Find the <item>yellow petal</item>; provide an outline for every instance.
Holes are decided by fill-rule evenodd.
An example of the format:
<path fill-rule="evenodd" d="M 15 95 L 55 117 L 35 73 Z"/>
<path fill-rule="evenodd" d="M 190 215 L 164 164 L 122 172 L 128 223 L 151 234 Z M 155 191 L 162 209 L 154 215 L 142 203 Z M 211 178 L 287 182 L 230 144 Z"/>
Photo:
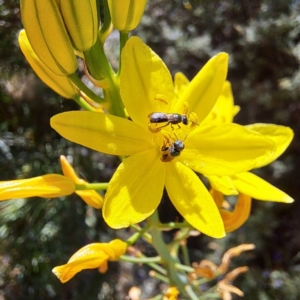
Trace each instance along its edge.
<path fill-rule="evenodd" d="M 155 100 L 156 95 L 162 94 L 170 101 L 172 101 L 174 96 L 174 89 L 171 75 L 164 63 L 152 50 L 137 37 L 131 37 L 127 42 L 122 52 L 122 67 L 120 77 L 120 91 L 122 99 L 129 115 L 135 123 L 147 129 L 149 121 L 148 115 L 153 112 L 164 112 L 168 111 L 169 105 L 166 103 L 159 100 Z"/>
<path fill-rule="evenodd" d="M 220 238 L 225 236 L 224 227 L 219 211 L 213 199 L 207 189 L 195 173 L 180 162 L 175 162 L 167 165 L 166 183 L 166 187 L 169 197 L 176 208 L 185 219 L 189 223 L 198 230 L 209 236 L 216 238 Z"/>
<path fill-rule="evenodd" d="M 282 191 L 267 182 L 254 174 L 249 172 L 242 172 L 244 173 L 235 174 L 232 178 L 234 184 L 238 191 L 251 197 L 260 200 L 272 201 L 290 203 L 294 201 L 293 199 Z"/>
<path fill-rule="evenodd" d="M 148 150 L 132 156 L 123 161 L 114 174 L 109 184 L 105 198 L 103 209 L 103 215 L 106 222 L 111 228 L 122 228 L 142 221 L 152 214 L 157 207 L 161 199 L 163 191 L 165 179 L 165 165 L 160 161 L 158 152 L 152 150 Z"/>
<path fill-rule="evenodd" d="M 97 112 L 79 111 L 72 111 L 55 115 L 50 121 L 52 127 L 61 135 L 65 138 L 71 141 L 101 152 L 114 155 L 132 155 L 151 147 L 151 139 L 152 137 L 149 131 L 144 130 L 131 121 L 111 115 Z"/>
<path fill-rule="evenodd" d="M 220 212 L 223 219 L 226 233 L 228 233 L 234 231 L 243 225 L 249 217 L 251 210 L 251 201 L 252 203 L 251 197 L 247 196 L 248 195 L 239 194 L 237 202 L 233 211 L 231 212 L 221 208 Z"/>
<path fill-rule="evenodd" d="M 55 267 L 52 271 L 60 280 L 63 283 L 69 280 L 75 276 L 79 272 L 84 269 L 101 268 L 102 265 L 107 263 L 107 260 L 115 260 L 121 255 L 125 253 L 127 246 L 128 245 L 120 240 L 115 240 L 109 243 L 96 243 L 87 245 L 78 250 L 70 259 L 67 264 L 61 266 Z"/>
<path fill-rule="evenodd" d="M 70 179 L 64 176 L 56 174 L 49 174 L 41 176 L 28 179 L 24 179 L 8 181 L 4 181 L 0 182 L 0 200 L 6 200 L 14 198 L 21 198 L 38 197 L 53 198 L 72 194 L 75 190 L 75 186 L 74 182 Z"/>
<path fill-rule="evenodd" d="M 274 152 L 275 148 L 274 142 L 266 138 L 258 133 L 236 124 L 223 124 L 218 126 L 199 126 L 192 131 L 187 137 L 185 143 L 185 148 L 180 157 L 180 160 L 196 171 L 205 175 L 219 175 L 217 176 L 230 175 L 249 170 L 256 166 L 259 162 L 263 160 Z"/>
<path fill-rule="evenodd" d="M 177 288 L 175 287 L 170 286 L 165 292 L 163 298 L 163 300 L 177 300 L 179 295 L 179 292 Z"/>
<path fill-rule="evenodd" d="M 77 185 L 84 184 L 86 183 L 86 181 L 79 178 L 76 174 L 73 168 L 66 158 L 65 156 L 61 155 L 60 158 L 61 167 L 64 175 L 65 176 L 73 180 Z"/>
<path fill-rule="evenodd" d="M 94 190 L 78 190 L 74 192 L 83 199 L 82 200 L 86 202 L 86 204 L 97 209 L 98 209 L 102 208 L 103 204 L 103 197 L 100 195 Z"/>
<path fill-rule="evenodd" d="M 245 127 L 254 131 L 258 132 L 263 135 L 267 138 L 273 141 L 276 145 L 276 150 L 273 154 L 273 155 L 267 158 L 258 165 L 257 166 L 257 167 L 261 167 L 266 165 L 277 159 L 280 155 L 284 152 L 291 142 L 294 136 L 293 130 L 291 128 L 283 126 L 271 124 L 252 124 Z"/>
<path fill-rule="evenodd" d="M 208 178 L 212 188 L 226 195 L 237 195 L 238 193 L 232 181 L 232 179 L 228 176 L 220 176 L 208 175 L 210 176 L 205 176 Z"/>
<path fill-rule="evenodd" d="M 28 40 L 25 30 L 21 30 L 19 37 L 19 42 L 20 48 L 32 68 L 41 80 L 48 86 L 57 93 L 63 97 L 68 99 L 71 98 L 75 98 L 78 94 L 74 85 L 66 76 L 59 76 L 54 73 L 41 61 L 32 48 Z"/>
<path fill-rule="evenodd" d="M 216 124 L 231 123 L 236 112 L 236 109 L 234 105 L 234 101 L 231 88 L 231 84 L 227 81 L 226 81 L 223 86 L 221 93 L 218 98 L 214 106 L 210 112 L 201 124 L 201 126 L 206 125 L 213 124 L 211 123 Z"/>
<path fill-rule="evenodd" d="M 210 111 L 214 105 L 221 91 L 227 75 L 228 63 L 228 54 L 224 53 L 219 53 L 208 61 L 205 65 L 193 79 L 180 97 L 180 101 L 176 102 L 175 110 L 179 112 L 184 102 L 189 102 L 189 111 L 197 113 L 199 123 L 205 118 Z"/>
<path fill-rule="evenodd" d="M 103 197 L 93 190 L 78 190 L 74 192 L 83 199 L 82 200 L 86 202 L 88 205 L 97 209 L 98 209 L 102 208 L 103 204 Z M 88 183 L 84 180 L 79 178 L 76 174 L 74 170 L 68 161 L 65 156 L 61 155 L 60 158 L 61 165 L 63 172 L 64 175 L 72 180 L 73 180 L 76 185 L 84 185 Z"/>
<path fill-rule="evenodd" d="M 186 76 L 182 73 L 181 72 L 177 72 L 174 77 L 174 85 L 175 95 L 178 97 L 180 97 L 181 93 L 182 95 L 184 91 L 187 87 L 189 83 L 189 81 Z"/>

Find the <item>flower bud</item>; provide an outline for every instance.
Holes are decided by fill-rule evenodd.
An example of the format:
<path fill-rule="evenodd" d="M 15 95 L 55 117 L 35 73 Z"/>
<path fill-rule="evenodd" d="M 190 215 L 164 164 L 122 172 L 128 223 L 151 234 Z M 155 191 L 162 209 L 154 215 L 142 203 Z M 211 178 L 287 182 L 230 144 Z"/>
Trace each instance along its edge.
<path fill-rule="evenodd" d="M 120 31 L 130 31 L 136 28 L 140 22 L 146 6 L 147 0 L 108 0 L 108 4 L 111 16 L 112 24 L 113 22 L 114 27 Z"/>
<path fill-rule="evenodd" d="M 60 95 L 65 98 L 70 99 L 74 97 L 78 94 L 74 85 L 67 76 L 61 76 L 57 75 L 50 70 L 40 59 L 36 54 L 32 48 L 30 43 L 27 37 L 25 30 L 23 28 L 19 35 L 19 42 L 20 48 L 24 55 L 27 60 L 35 72 L 42 81 L 53 90 Z"/>

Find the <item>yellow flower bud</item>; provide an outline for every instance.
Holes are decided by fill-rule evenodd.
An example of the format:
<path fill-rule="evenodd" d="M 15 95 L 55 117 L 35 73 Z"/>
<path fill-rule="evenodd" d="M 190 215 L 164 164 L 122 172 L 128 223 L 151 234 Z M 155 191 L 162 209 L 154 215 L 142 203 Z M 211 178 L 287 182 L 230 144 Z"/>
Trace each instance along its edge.
<path fill-rule="evenodd" d="M 108 0 L 108 4 L 111 16 L 112 24 L 113 22 L 114 27 L 120 31 L 130 31 L 136 28 L 140 22 L 146 6 L 147 0 Z"/>
<path fill-rule="evenodd" d="M 50 70 L 40 59 L 36 54 L 32 48 L 30 43 L 27 37 L 26 31 L 24 29 L 19 32 L 19 42 L 20 48 L 24 55 L 27 60 L 35 72 L 42 81 L 53 90 L 60 95 L 65 98 L 70 99 L 74 97 L 78 94 L 74 85 L 67 77 L 63 75 L 61 76 L 57 75 Z"/>
<path fill-rule="evenodd" d="M 106 272 L 107 268 L 107 261 L 114 261 L 118 260 L 119 256 L 124 254 L 127 248 L 127 244 L 119 239 L 117 239 L 107 243 L 95 243 L 87 245 L 78 250 L 69 260 L 66 264 L 56 267 L 52 271 L 60 280 L 63 284 L 72 278 L 79 272 L 84 269 L 89 269 L 98 268 L 101 273 Z"/>
<path fill-rule="evenodd" d="M 75 186 L 74 182 L 70 179 L 64 176 L 56 174 L 50 174 L 41 176 L 28 179 L 13 180 L 9 181 L 4 181 L 0 182 L 0 200 L 7 200 L 15 198 L 26 198 L 33 197 L 54 198 L 64 196 L 72 194 L 75 190 Z"/>

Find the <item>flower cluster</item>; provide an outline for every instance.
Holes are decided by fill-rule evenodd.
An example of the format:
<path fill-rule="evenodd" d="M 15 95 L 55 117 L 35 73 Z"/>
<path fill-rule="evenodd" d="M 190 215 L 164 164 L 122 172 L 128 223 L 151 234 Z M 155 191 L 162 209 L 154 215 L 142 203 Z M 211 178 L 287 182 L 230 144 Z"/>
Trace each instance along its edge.
<path fill-rule="evenodd" d="M 125 250 L 142 236 L 157 249 L 158 257 L 150 261 L 141 254 L 131 255 L 131 261 L 162 264 L 167 268 L 154 265 L 171 287 L 164 292 L 163 299 L 177 299 L 179 292 L 195 300 L 197 294 L 192 285 L 185 287 L 177 271 L 186 272 L 186 282 L 193 276 L 211 279 L 227 272 L 230 257 L 239 255 L 241 251 L 252 249 L 252 245 L 232 249 L 224 256 L 222 264 L 218 267 L 207 261 L 191 267 L 181 265 L 178 256 L 178 243 L 168 252 L 161 236 L 161 228 L 178 228 L 176 242 L 181 243 L 190 235 L 193 228 L 213 238 L 221 238 L 240 227 L 249 217 L 252 199 L 290 203 L 292 198 L 250 171 L 271 163 L 283 153 L 293 139 L 293 131 L 288 127 L 271 124 L 238 125 L 232 121 L 240 108 L 234 104 L 230 83 L 226 80 L 228 68 L 228 53 L 219 53 L 212 57 L 190 82 L 182 73 L 175 74 L 174 78 L 160 57 L 138 37 L 127 35 L 140 23 L 147 1 L 105 0 L 103 21 L 99 20 L 100 8 L 97 1 L 21 0 L 22 21 L 25 29 L 20 32 L 19 39 L 20 48 L 39 77 L 57 93 L 78 103 L 83 110 L 60 113 L 51 118 L 51 125 L 63 138 L 103 153 L 120 157 L 122 161 L 109 182 L 91 184 L 78 177 L 64 155 L 60 158 L 63 174 L 49 174 L 33 178 L 0 182 L 0 200 L 33 197 L 53 198 L 77 193 L 88 205 L 102 210 L 104 220 L 112 228 L 117 229 L 132 226 L 137 232 L 126 241 L 114 240 L 108 243 L 95 243 L 85 246 L 76 252 L 66 264 L 53 269 L 54 274 L 64 283 L 83 269 L 99 268 L 100 272 L 107 271 L 107 262 L 122 259 L 126 261 Z M 172 225 L 160 224 L 156 213 L 165 189 L 176 210 L 185 218 L 183 223 Z M 120 32 L 120 59 L 118 71 L 113 70 L 105 54 L 103 45 L 113 27 Z M 227 299 L 232 292 L 242 296 L 242 292 L 227 284 L 238 274 L 247 270 L 244 266 L 229 273 L 218 284 L 218 291 Z M 97 95 L 84 85 L 76 73 L 78 66 L 78 59 L 82 61 L 86 75 L 95 86 L 102 88 L 102 95 Z M 226 199 L 230 195 L 236 196 L 237 200 L 232 210 Z M 98 194 L 97 189 L 106 190 L 104 199 Z M 147 220 L 145 229 L 135 224 Z M 202 179 L 208 180 L 208 187 Z"/>

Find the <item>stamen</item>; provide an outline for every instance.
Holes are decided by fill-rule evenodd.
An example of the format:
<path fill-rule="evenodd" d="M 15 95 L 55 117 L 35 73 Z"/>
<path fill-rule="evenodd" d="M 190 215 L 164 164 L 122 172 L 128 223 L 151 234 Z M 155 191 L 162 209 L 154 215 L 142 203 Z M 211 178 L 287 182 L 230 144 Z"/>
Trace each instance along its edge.
<path fill-rule="evenodd" d="M 160 101 L 166 104 L 166 106 L 169 102 L 168 98 L 164 95 L 162 94 L 156 94 L 155 99 L 155 100 Z"/>

